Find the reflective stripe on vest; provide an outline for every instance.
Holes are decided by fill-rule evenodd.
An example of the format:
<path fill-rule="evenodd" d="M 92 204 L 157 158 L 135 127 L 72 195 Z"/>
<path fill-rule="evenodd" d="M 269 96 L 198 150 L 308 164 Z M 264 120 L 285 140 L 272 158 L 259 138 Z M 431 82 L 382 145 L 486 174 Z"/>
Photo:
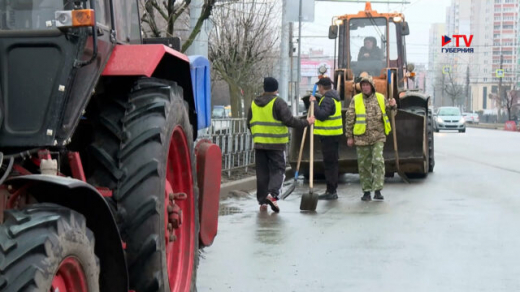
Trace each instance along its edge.
<path fill-rule="evenodd" d="M 336 100 L 337 99 L 332 98 L 335 103 L 335 111 L 334 115 L 328 117 L 325 121 L 321 121 L 316 119 L 314 127 L 314 134 L 321 136 L 335 136 L 343 134 L 343 122 L 341 112 L 341 102 Z M 320 99 L 319 105 L 323 101 L 325 97 Z"/>
<path fill-rule="evenodd" d="M 356 118 L 353 133 L 355 135 L 363 135 L 366 131 L 366 109 L 364 104 L 363 99 L 362 93 L 355 95 L 354 98 Z M 376 97 L 381 110 L 385 129 L 385 134 L 388 135 L 391 130 L 391 125 L 388 117 L 386 113 L 386 109 L 384 97 L 381 93 L 376 93 Z"/>
<path fill-rule="evenodd" d="M 252 113 L 252 118 L 250 122 L 250 127 L 254 143 L 267 144 L 286 144 L 289 140 L 289 132 L 287 127 L 273 117 L 273 109 L 274 103 L 277 98 L 275 97 L 264 107 L 257 106 L 253 100 L 251 105 Z"/>

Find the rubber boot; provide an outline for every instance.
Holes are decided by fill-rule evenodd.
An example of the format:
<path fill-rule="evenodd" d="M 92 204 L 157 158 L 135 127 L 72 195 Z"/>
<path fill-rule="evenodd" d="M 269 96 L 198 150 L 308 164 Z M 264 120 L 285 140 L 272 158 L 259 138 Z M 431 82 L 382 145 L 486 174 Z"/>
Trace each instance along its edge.
<path fill-rule="evenodd" d="M 364 194 L 361 199 L 363 201 L 371 201 L 371 193 L 369 192 L 364 192 Z"/>
<path fill-rule="evenodd" d="M 384 198 L 381 194 L 381 192 L 382 191 L 379 190 L 375 191 L 374 200 L 382 200 L 380 201 L 384 200 Z"/>
<path fill-rule="evenodd" d="M 332 193 L 327 191 L 328 192 L 326 192 L 318 197 L 319 200 L 334 200 L 338 199 L 338 197 L 337 192 Z"/>

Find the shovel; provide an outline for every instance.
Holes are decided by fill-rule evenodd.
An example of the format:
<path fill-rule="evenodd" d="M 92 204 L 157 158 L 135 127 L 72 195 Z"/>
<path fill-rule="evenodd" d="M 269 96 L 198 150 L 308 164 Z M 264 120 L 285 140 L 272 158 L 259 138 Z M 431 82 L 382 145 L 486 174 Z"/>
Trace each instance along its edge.
<path fill-rule="evenodd" d="M 410 181 L 406 175 L 405 173 L 400 170 L 400 166 L 398 150 L 397 139 L 397 130 L 395 120 L 395 115 L 394 111 L 391 111 L 390 114 L 392 128 L 393 142 L 395 157 L 396 169 L 398 174 L 406 183 L 410 183 Z M 389 97 L 393 97 L 393 84 L 391 83 L 394 79 L 394 76 L 392 72 L 391 77 L 389 84 L 390 85 L 389 92 Z"/>
<path fill-rule="evenodd" d="M 281 195 L 281 199 L 284 200 L 295 190 L 296 185 L 299 174 L 299 170 L 301 162 L 307 131 L 308 127 L 305 127 L 303 133 L 302 139 L 300 147 L 298 160 L 293 182 L 289 188 Z M 312 95 L 315 96 L 317 85 L 315 84 L 314 86 Z M 307 118 L 311 116 L 311 111 L 310 108 L 307 114 Z"/>
<path fill-rule="evenodd" d="M 304 129 L 301 143 L 299 153 L 296 170 L 294 174 L 294 179 L 290 187 L 281 195 L 281 199 L 284 200 L 294 191 L 297 183 L 297 181 L 299 174 L 299 170 L 301 162 L 303 151 L 304 146 L 308 127 L 305 127 Z M 309 110 L 307 117 L 310 117 L 310 112 Z"/>
<path fill-rule="evenodd" d="M 314 154 L 313 156 L 314 150 L 314 123 L 310 127 L 310 149 L 309 172 L 309 193 L 303 194 L 301 199 L 300 210 L 309 211 L 315 211 L 317 206 L 318 200 L 318 194 L 313 193 L 313 168 Z M 313 117 L 314 115 L 314 102 L 311 102 L 310 109 L 310 116 Z"/>

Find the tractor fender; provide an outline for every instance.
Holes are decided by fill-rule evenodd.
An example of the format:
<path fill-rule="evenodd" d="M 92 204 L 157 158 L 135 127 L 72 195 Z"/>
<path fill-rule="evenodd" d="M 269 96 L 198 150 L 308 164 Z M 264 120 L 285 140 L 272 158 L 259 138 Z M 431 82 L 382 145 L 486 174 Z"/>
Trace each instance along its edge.
<path fill-rule="evenodd" d="M 198 125 L 190 68 L 190 59 L 185 55 L 161 44 L 148 44 L 146 45 L 116 45 L 112 53 L 102 74 L 103 77 L 120 76 L 137 77 L 141 76 L 152 77 L 173 81 L 183 88 L 183 97 L 189 106 L 189 118 L 194 130 L 194 140 L 196 136 Z"/>
<path fill-rule="evenodd" d="M 221 177 L 222 158 L 221 149 L 215 144 L 208 140 L 203 139 L 198 142 L 195 148 L 196 159 L 197 179 L 199 191 L 199 205 L 200 227 L 199 237 L 201 246 L 206 247 L 212 244 L 217 234 L 218 223 Z"/>
<path fill-rule="evenodd" d="M 95 252 L 99 259 L 101 268 L 100 279 L 100 291 L 123 292 L 128 292 L 128 278 L 126 261 L 119 231 L 115 220 L 108 204 L 99 192 L 92 186 L 80 180 L 50 175 L 25 175 L 9 179 L 6 184 L 18 187 L 29 185 L 27 191 L 39 202 L 44 202 L 57 204 L 69 208 L 78 212 L 85 216 L 88 228 L 94 232 L 95 238 Z"/>

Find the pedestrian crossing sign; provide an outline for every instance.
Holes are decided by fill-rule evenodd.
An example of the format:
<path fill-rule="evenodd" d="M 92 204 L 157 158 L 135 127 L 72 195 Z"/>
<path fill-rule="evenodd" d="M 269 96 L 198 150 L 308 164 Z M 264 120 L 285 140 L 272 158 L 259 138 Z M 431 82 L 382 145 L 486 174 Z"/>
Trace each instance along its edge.
<path fill-rule="evenodd" d="M 496 72 L 496 77 L 499 78 L 503 78 L 504 76 L 504 69 L 497 69 Z"/>
<path fill-rule="evenodd" d="M 451 66 L 449 65 L 445 65 L 442 70 L 443 74 L 447 74 L 451 73 Z"/>

